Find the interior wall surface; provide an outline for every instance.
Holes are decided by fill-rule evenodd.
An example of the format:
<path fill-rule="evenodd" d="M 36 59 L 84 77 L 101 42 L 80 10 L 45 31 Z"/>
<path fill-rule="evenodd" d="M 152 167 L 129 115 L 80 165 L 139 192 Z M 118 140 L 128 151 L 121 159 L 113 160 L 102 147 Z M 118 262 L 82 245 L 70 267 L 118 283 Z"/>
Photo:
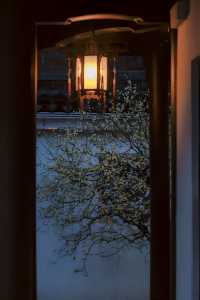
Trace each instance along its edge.
<path fill-rule="evenodd" d="M 177 105 L 176 125 L 177 139 L 177 173 L 176 218 L 176 226 L 177 244 L 176 249 L 177 270 L 176 279 L 177 283 L 176 290 L 176 300 L 194 300 L 193 289 L 193 270 L 194 266 L 193 249 L 193 208 L 192 185 L 193 181 L 192 174 L 192 96 L 191 68 L 192 60 L 200 55 L 200 0 L 190 0 L 190 11 L 188 17 L 177 25 Z M 174 7 L 171 12 L 171 26 L 173 27 L 174 21 Z"/>

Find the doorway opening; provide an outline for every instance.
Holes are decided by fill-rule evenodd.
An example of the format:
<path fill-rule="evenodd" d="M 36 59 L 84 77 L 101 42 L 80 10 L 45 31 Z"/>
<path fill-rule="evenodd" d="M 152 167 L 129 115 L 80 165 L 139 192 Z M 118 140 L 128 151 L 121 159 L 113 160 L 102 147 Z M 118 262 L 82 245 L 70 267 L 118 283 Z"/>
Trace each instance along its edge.
<path fill-rule="evenodd" d="M 146 23 L 139 18 L 116 16 L 96 15 L 69 19 L 63 24 L 37 24 L 37 67 L 38 71 L 37 90 L 37 214 L 38 232 L 37 236 L 38 266 L 38 299 L 51 299 L 52 295 L 62 300 L 67 296 L 77 300 L 83 297 L 87 299 L 131 299 L 135 297 L 147 300 L 160 292 L 164 286 L 165 296 L 169 291 L 168 274 L 169 253 L 167 249 L 169 242 L 169 187 L 168 110 L 169 106 L 168 91 L 169 71 L 165 59 L 169 59 L 167 24 Z M 99 50 L 93 56 L 100 53 L 102 57 L 107 57 L 107 90 L 84 91 L 84 82 L 80 92 L 77 88 L 77 58 L 84 56 L 83 46 L 88 40 L 88 33 L 96 38 Z M 159 273 L 163 253 L 166 254 L 161 278 Z M 156 288 L 158 278 L 162 286 Z M 97 66 L 97 83 L 100 77 Z M 147 42 L 151 42 L 147 50 Z"/>

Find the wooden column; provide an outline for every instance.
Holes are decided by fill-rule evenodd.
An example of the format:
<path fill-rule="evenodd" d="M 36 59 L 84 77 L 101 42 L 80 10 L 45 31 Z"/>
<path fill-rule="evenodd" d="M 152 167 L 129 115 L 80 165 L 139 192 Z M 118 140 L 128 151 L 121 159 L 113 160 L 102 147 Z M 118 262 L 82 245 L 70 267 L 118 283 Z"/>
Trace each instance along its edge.
<path fill-rule="evenodd" d="M 152 194 L 151 199 L 151 300 L 170 300 L 170 210 L 169 187 L 169 152 L 168 119 L 168 109 L 169 105 L 168 100 L 168 94 L 169 72 L 170 64 L 168 46 L 164 41 L 163 44 L 158 43 L 152 53 L 151 76 L 151 92 L 152 96 L 151 109 L 151 119 L 150 123 L 151 133 L 151 190 Z"/>
<path fill-rule="evenodd" d="M 193 291 L 192 300 L 200 300 L 200 284 L 199 286 L 200 278 L 200 103 L 199 105 L 200 97 L 200 56 L 198 56 L 192 61 L 192 65 L 191 80 L 192 84 L 191 88 L 192 92 L 192 207 L 192 222 L 193 232 L 192 236 L 193 244 L 193 257 L 192 268 L 193 282 L 192 293 Z"/>
<path fill-rule="evenodd" d="M 71 97 L 72 91 L 72 85 L 71 76 L 72 68 L 71 63 L 71 59 L 69 56 L 67 59 L 68 68 L 67 79 L 67 93 L 69 98 Z"/>
<path fill-rule="evenodd" d="M 116 79 L 117 75 L 116 62 L 116 57 L 114 57 L 113 60 L 113 78 L 112 87 L 113 93 L 112 91 L 113 101 L 113 106 L 112 104 L 113 108 L 111 109 L 115 110 L 116 108 L 116 83 L 117 77 Z"/>
<path fill-rule="evenodd" d="M 84 87 L 84 56 L 81 56 L 81 84 L 80 99 L 80 110 L 81 112 L 84 111 L 85 104 L 84 101 L 84 97 L 83 93 Z"/>
<path fill-rule="evenodd" d="M 177 29 L 171 29 L 170 37 L 171 47 L 171 79 L 170 77 L 171 85 L 171 95 L 170 99 L 171 101 L 170 105 L 171 111 L 171 135 L 170 139 L 171 145 L 170 144 L 171 152 L 171 163 L 170 167 L 171 171 L 171 181 L 170 190 L 171 194 L 170 205 L 171 210 L 170 211 L 170 300 L 176 300 L 176 117 L 177 85 Z"/>
<path fill-rule="evenodd" d="M 2 15 L 1 34 L 2 39 L 0 61 L 1 69 L 1 91 L 0 142 L 0 176 L 1 180 L 0 187 L 0 218 L 1 222 L 0 231 L 0 274 L 1 280 L 0 299 L 5 300 L 36 300 L 36 295 L 35 290 L 36 282 L 35 249 L 35 123 L 34 118 L 35 104 L 34 89 L 31 90 L 31 56 L 34 60 L 33 54 L 35 38 L 34 33 L 34 22 L 31 21 L 31 16 L 27 14 L 32 8 L 29 3 L 25 3 L 8 0 L 5 5 L 1 8 Z"/>

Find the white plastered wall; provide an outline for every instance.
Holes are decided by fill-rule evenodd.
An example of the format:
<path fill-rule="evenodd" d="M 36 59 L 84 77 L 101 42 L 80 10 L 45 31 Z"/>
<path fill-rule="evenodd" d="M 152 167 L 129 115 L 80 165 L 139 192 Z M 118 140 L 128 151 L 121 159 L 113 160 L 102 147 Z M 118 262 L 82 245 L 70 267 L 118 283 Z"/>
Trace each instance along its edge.
<path fill-rule="evenodd" d="M 192 237 L 193 233 L 192 216 L 192 136 L 191 89 L 191 64 L 193 59 L 200 55 L 200 0 L 190 0 L 190 11 L 189 16 L 185 20 L 178 24 L 175 16 L 176 14 L 176 4 L 171 11 L 171 27 L 177 27 L 177 103 L 177 214 L 176 218 L 177 226 L 177 293 L 176 291 L 177 300 L 194 300 L 193 289 L 193 244 Z"/>

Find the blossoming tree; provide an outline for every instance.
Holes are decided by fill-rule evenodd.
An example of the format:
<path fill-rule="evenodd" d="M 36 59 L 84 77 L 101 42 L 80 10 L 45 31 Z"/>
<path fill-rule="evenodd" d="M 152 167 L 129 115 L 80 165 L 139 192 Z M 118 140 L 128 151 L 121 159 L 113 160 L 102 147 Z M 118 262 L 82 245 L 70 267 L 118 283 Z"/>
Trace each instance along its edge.
<path fill-rule="evenodd" d="M 97 255 L 103 257 L 113 256 L 121 252 L 126 248 L 135 247 L 143 247 L 148 244 L 150 237 L 150 186 L 149 179 L 150 175 L 149 156 L 149 92 L 140 92 L 132 82 L 128 81 L 127 88 L 118 91 L 116 109 L 112 113 L 96 115 L 90 115 L 89 122 L 84 121 L 89 119 L 86 113 L 81 115 L 82 120 L 80 128 L 66 129 L 59 129 L 52 133 L 53 139 L 53 146 L 48 148 L 50 156 L 50 161 L 46 162 L 42 168 L 43 174 L 38 181 L 37 196 L 39 203 L 39 213 L 45 223 L 49 223 L 56 228 L 63 245 L 59 249 L 62 254 L 82 257 L 82 264 L 79 271 L 85 271 L 88 257 L 92 255 Z"/>

